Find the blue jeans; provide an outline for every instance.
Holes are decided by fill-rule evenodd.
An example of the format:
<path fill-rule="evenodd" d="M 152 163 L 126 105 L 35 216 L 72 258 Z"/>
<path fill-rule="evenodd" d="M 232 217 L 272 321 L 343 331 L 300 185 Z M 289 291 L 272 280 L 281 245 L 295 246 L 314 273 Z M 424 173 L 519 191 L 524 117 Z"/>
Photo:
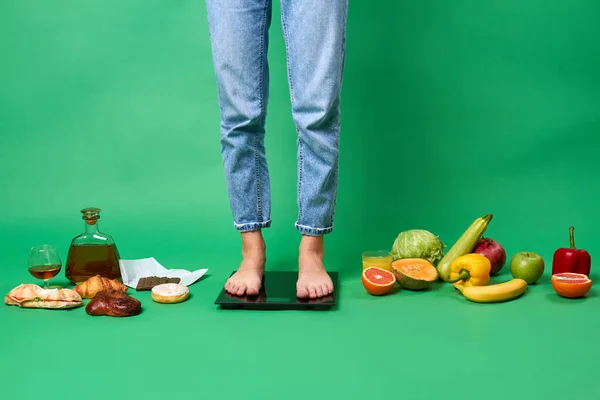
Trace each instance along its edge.
<path fill-rule="evenodd" d="M 297 139 L 297 188 L 298 218 L 294 227 L 303 234 L 317 236 L 332 232 L 337 197 L 340 118 L 340 97 L 345 55 L 346 25 L 348 0 L 281 0 L 281 16 L 287 55 L 288 80 Z M 264 144 L 266 115 L 269 90 L 269 69 L 267 59 L 268 35 L 272 12 L 272 0 L 207 0 L 208 19 L 213 61 L 216 77 L 221 118 L 221 145 L 227 188 L 235 226 L 240 232 L 268 228 L 271 223 L 270 182 Z"/>

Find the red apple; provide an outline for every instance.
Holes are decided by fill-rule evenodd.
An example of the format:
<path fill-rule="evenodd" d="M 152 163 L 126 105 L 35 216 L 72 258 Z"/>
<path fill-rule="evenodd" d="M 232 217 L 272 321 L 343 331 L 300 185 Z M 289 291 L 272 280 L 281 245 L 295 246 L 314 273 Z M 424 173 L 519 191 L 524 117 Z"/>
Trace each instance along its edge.
<path fill-rule="evenodd" d="M 491 268 L 490 275 L 494 275 L 500 271 L 505 264 L 506 260 L 506 253 L 502 246 L 497 242 L 492 239 L 488 238 L 480 238 L 475 247 L 472 253 L 477 253 L 482 255 L 489 259 L 491 263 Z"/>

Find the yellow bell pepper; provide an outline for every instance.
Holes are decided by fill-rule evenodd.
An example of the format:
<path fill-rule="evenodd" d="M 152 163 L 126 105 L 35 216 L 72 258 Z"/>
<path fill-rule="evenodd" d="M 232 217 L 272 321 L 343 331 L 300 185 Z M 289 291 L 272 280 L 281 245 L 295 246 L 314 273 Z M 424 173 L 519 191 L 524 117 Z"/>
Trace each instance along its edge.
<path fill-rule="evenodd" d="M 490 279 L 491 263 L 488 258 L 480 254 L 472 253 L 457 257 L 451 264 L 450 282 L 456 287 L 460 286 L 464 287 L 475 286 L 484 286 L 490 283 Z"/>

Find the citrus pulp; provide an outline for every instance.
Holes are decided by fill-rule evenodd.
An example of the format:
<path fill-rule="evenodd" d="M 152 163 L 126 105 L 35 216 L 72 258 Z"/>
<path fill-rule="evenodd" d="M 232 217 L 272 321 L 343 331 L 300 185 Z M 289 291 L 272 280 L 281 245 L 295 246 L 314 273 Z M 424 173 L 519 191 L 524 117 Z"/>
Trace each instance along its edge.
<path fill-rule="evenodd" d="M 393 287 L 396 282 L 396 277 L 390 272 L 384 269 L 376 267 L 369 267 L 364 269 L 362 275 L 362 283 L 369 294 L 376 295 L 382 295 L 388 293 Z"/>
<path fill-rule="evenodd" d="M 553 275 L 551 280 L 553 289 L 561 296 L 569 298 L 576 298 L 585 296 L 592 286 L 592 282 L 585 274 L 571 273 L 558 273 Z"/>

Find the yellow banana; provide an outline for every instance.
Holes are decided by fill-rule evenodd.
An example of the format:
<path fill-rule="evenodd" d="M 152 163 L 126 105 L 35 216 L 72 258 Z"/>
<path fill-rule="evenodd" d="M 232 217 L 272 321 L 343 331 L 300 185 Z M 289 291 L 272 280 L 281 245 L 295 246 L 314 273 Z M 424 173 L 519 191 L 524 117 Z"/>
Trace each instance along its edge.
<path fill-rule="evenodd" d="M 462 285 L 456 286 L 468 300 L 475 302 L 484 303 L 499 302 L 509 300 L 517 297 L 523 294 L 527 289 L 527 284 L 525 280 L 516 278 L 503 283 L 484 286 L 472 286 L 466 287 Z"/>

